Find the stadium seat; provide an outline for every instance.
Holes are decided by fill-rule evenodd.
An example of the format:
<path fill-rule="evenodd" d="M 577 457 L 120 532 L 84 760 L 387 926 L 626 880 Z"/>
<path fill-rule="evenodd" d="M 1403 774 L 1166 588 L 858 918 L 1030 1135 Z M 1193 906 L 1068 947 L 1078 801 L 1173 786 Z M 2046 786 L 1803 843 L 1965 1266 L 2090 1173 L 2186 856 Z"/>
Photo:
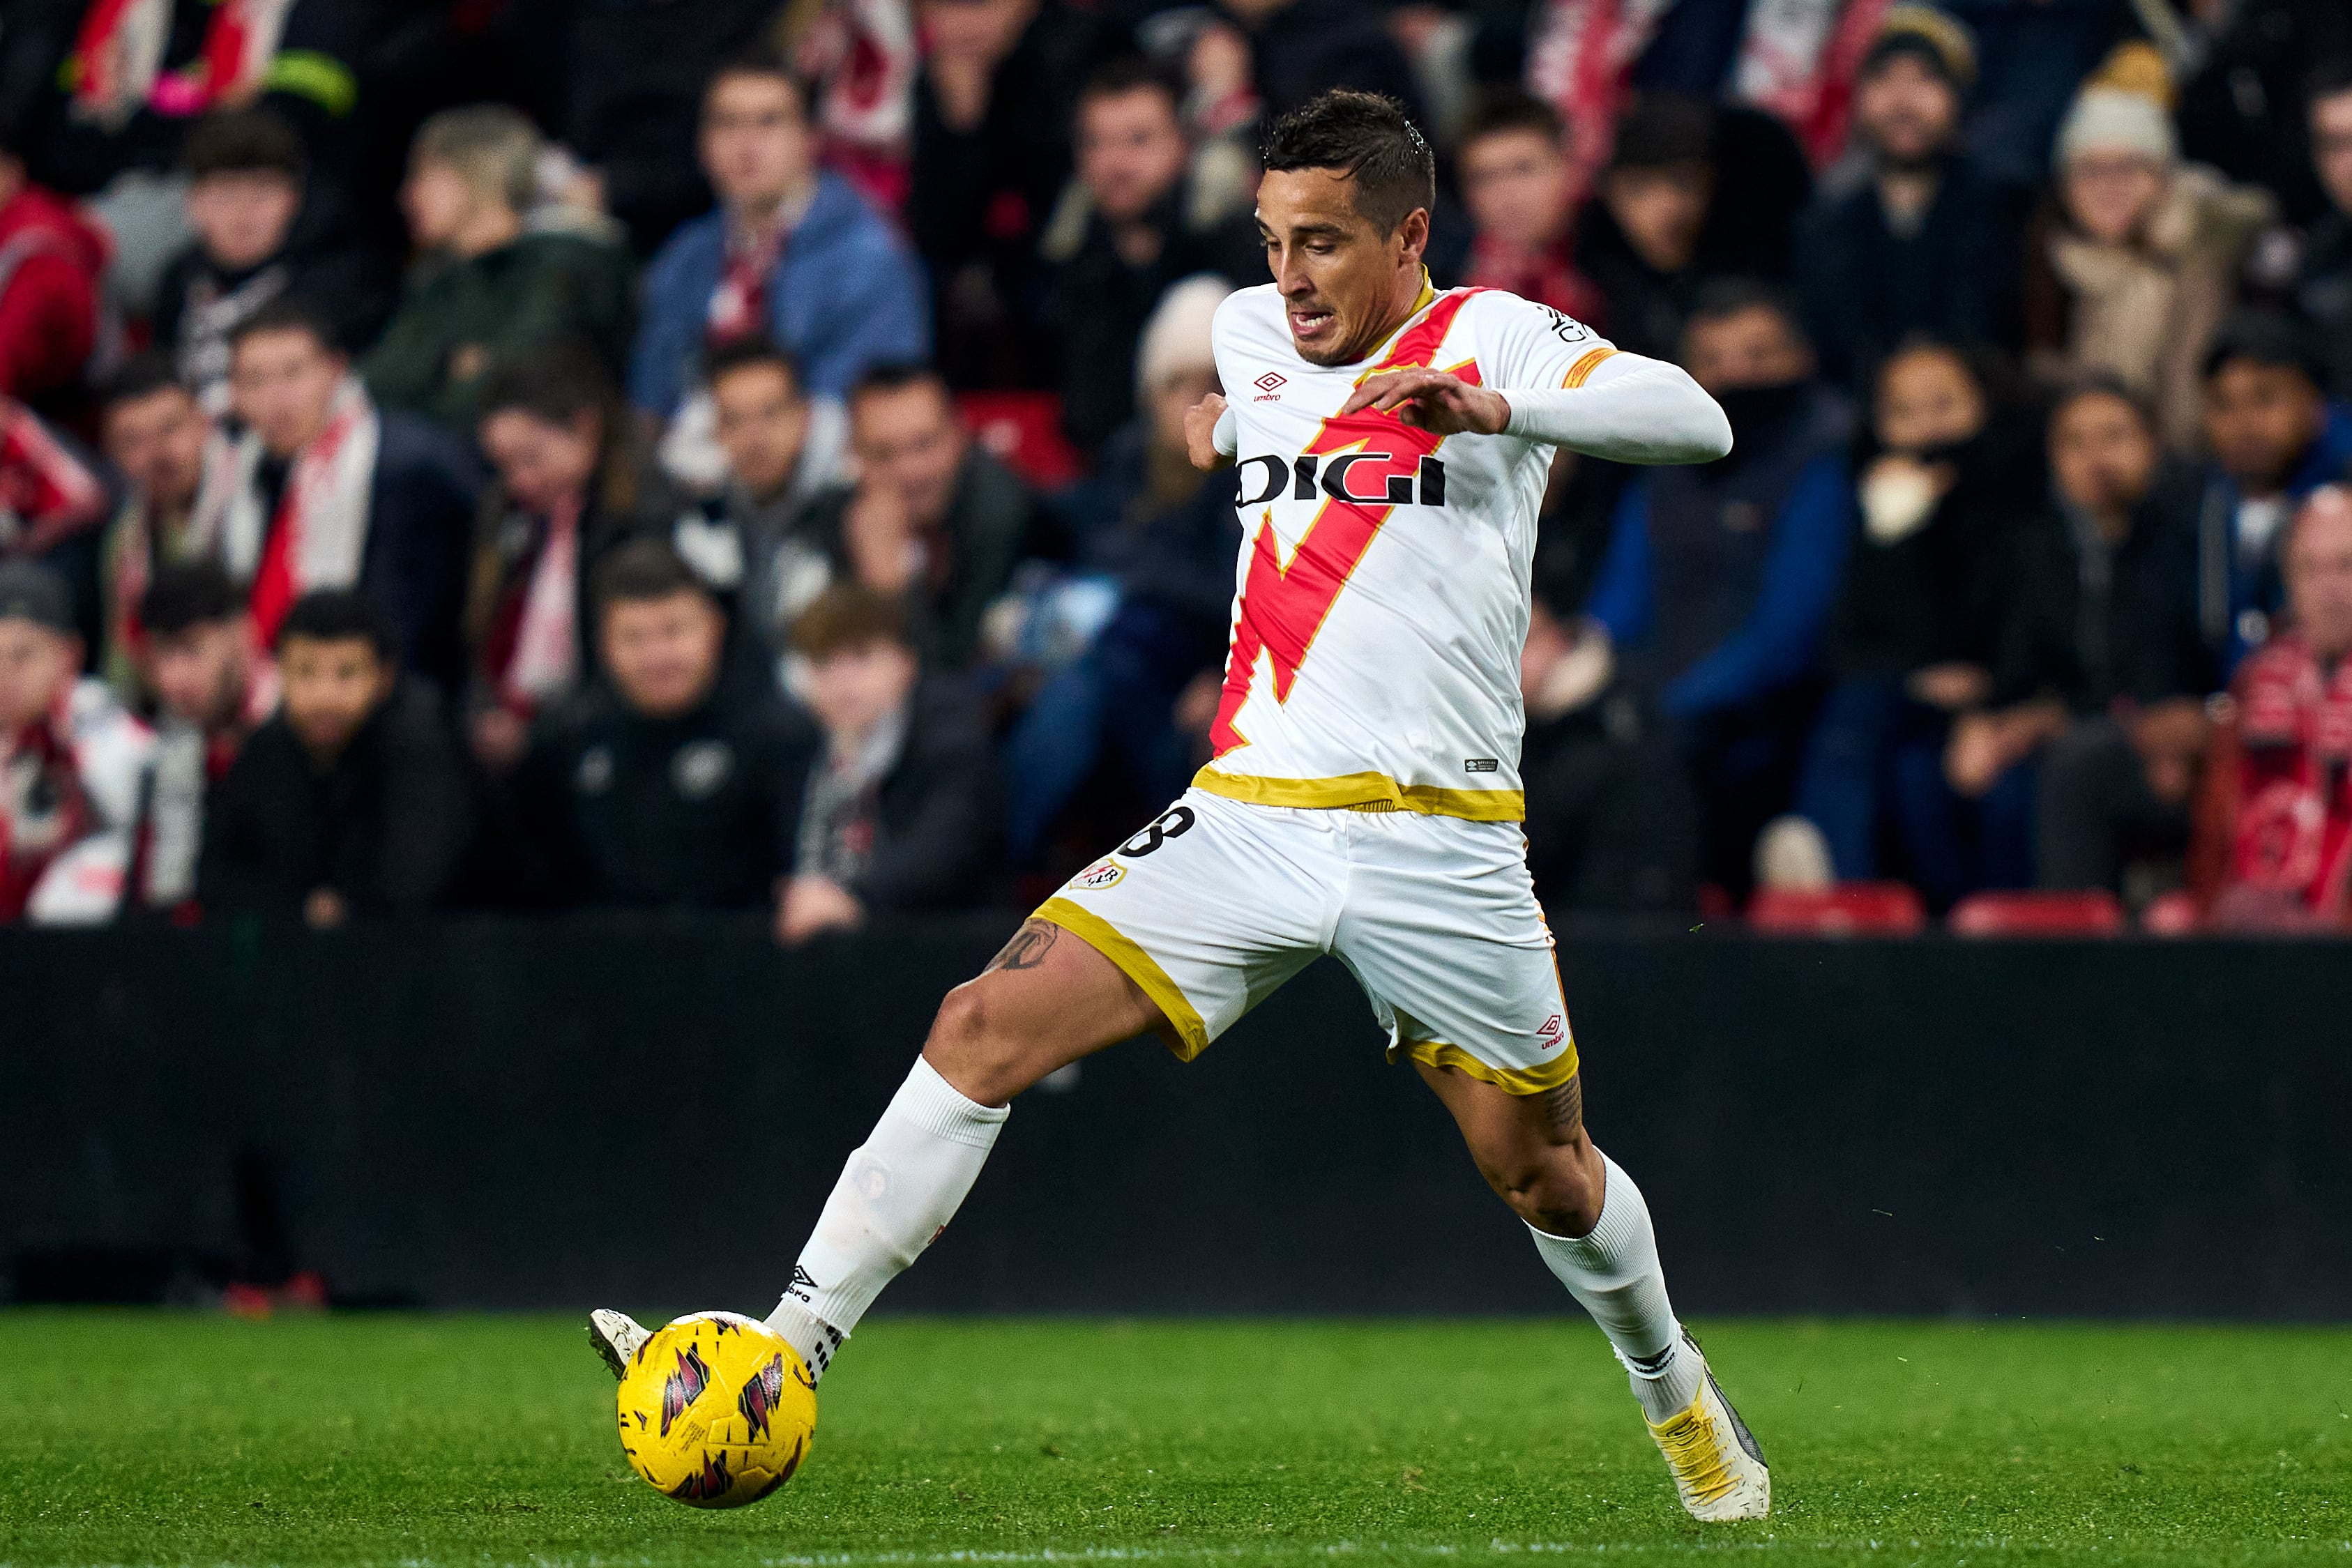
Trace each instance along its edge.
<path fill-rule="evenodd" d="M 1953 934 L 1972 937 L 2044 936 L 2055 937 L 2115 936 L 2126 925 L 2123 909 L 2114 895 L 2103 890 L 2074 891 L 1990 891 L 1970 895 L 1955 905 L 1948 918 Z"/>
<path fill-rule="evenodd" d="M 964 421 L 979 441 L 1033 486 L 1045 490 L 1057 489 L 1081 476 L 1085 461 L 1061 433 L 1061 398 L 1053 392 L 962 392 L 955 400 Z"/>
<path fill-rule="evenodd" d="M 1759 889 L 1750 903 L 1746 915 L 1752 929 L 1772 935 L 1827 936 L 1916 935 L 1925 926 L 1925 910 L 1917 894 L 1906 883 L 1857 881 L 1820 889 L 1769 888 Z"/>

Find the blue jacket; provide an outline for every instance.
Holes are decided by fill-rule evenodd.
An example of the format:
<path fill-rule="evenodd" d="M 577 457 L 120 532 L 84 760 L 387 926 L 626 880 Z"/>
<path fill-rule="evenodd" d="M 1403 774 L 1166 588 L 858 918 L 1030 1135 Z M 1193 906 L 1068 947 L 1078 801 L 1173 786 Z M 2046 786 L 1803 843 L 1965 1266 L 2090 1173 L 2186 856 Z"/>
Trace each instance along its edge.
<path fill-rule="evenodd" d="M 2209 473 L 2199 519 L 2199 614 L 2208 645 L 2221 661 L 2222 677 L 2227 680 L 2245 653 L 2266 639 L 2270 620 L 2281 608 L 2284 595 L 2277 546 L 2282 536 L 2274 536 L 2265 559 L 2252 566 L 2241 559 L 2237 547 L 2237 513 L 2243 497 L 2237 484 L 2215 466 Z M 2331 403 L 2320 434 L 2285 485 L 2289 506 L 2298 507 L 2315 488 L 2344 479 L 2352 465 L 2352 404 Z"/>
<path fill-rule="evenodd" d="M 901 238 L 837 176 L 823 172 L 812 204 L 789 236 L 768 283 L 769 333 L 799 359 L 810 392 L 840 397 L 864 371 L 878 361 L 928 360 L 932 346 L 926 286 L 918 262 Z M 716 211 L 681 225 L 662 246 L 646 271 L 629 379 L 631 400 L 653 413 L 667 419 L 698 382 L 709 301 L 721 276 L 726 237 L 725 214 Z"/>

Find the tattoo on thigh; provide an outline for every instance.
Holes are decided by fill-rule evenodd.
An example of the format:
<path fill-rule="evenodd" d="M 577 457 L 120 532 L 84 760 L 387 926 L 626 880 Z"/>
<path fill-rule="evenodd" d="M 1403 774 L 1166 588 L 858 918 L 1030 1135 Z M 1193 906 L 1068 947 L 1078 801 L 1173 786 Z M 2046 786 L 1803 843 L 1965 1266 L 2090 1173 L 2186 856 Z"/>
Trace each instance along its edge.
<path fill-rule="evenodd" d="M 1580 1074 L 1571 1077 L 1563 1084 L 1544 1095 L 1543 1108 L 1552 1127 L 1563 1133 L 1572 1134 L 1581 1130 L 1582 1117 L 1580 1078 Z"/>
<path fill-rule="evenodd" d="M 985 967 L 983 973 L 1000 969 L 1021 970 L 1037 967 L 1045 959 L 1059 935 L 1059 927 L 1048 921 L 1033 918 L 1024 922 L 1023 925 Z"/>

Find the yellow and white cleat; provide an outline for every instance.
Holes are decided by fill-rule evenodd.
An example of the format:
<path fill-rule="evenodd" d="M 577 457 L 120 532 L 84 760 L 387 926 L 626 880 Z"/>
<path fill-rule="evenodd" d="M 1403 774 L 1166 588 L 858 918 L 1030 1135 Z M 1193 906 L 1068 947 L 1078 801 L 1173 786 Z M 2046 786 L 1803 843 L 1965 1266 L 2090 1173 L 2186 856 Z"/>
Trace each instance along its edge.
<path fill-rule="evenodd" d="M 1650 1432 L 1670 1467 L 1682 1502 L 1692 1517 L 1704 1522 L 1764 1519 L 1769 1511 L 1770 1474 L 1752 1434 L 1727 1399 L 1709 1367 L 1690 1406 L 1661 1424 L 1649 1424 Z M 1683 1343 L 1692 1354 L 1705 1355 L 1686 1333 Z"/>

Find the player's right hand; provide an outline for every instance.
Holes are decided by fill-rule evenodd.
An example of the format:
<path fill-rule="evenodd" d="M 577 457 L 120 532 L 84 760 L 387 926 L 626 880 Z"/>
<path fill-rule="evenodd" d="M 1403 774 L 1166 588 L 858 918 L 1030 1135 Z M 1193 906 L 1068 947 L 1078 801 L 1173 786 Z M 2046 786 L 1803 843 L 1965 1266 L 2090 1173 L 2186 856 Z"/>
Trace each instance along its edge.
<path fill-rule="evenodd" d="M 1205 472 L 1213 472 L 1233 465 L 1234 458 L 1215 449 L 1213 435 L 1216 425 L 1226 411 L 1227 402 L 1220 393 L 1212 392 L 1187 411 L 1185 416 L 1185 432 L 1190 460 L 1196 468 Z"/>

